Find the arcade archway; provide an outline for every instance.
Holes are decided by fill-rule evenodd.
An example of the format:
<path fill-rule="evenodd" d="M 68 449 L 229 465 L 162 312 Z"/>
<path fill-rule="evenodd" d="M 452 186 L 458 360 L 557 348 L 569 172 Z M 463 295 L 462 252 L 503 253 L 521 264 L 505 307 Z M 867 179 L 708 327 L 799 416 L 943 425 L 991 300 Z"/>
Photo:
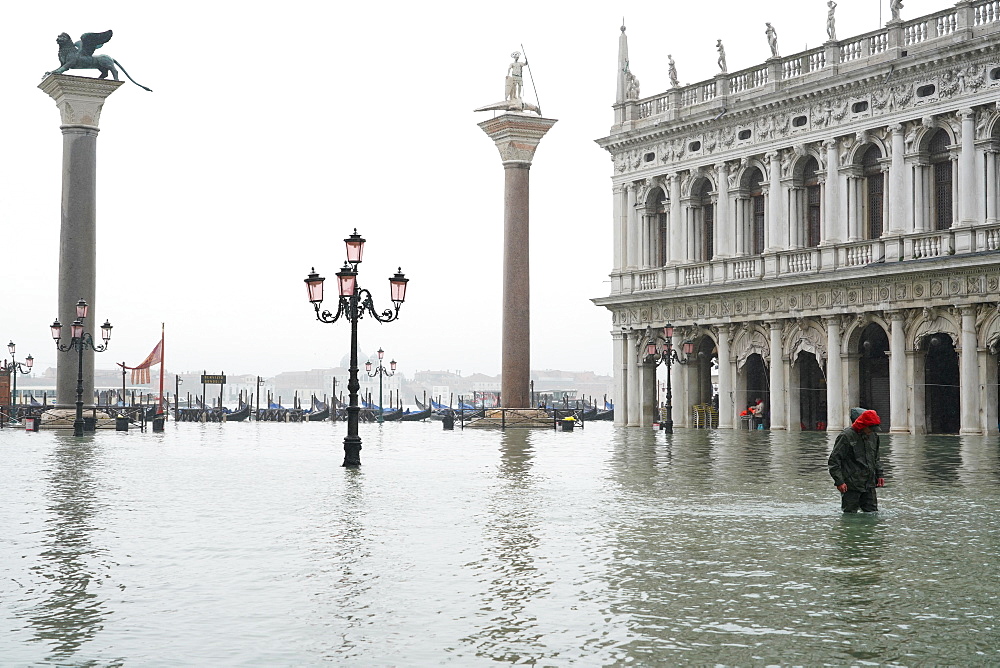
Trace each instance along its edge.
<path fill-rule="evenodd" d="M 891 423 L 890 404 L 889 341 L 886 333 L 879 324 L 871 323 L 862 332 L 858 340 L 859 406 L 877 411 L 886 431 Z"/>
<path fill-rule="evenodd" d="M 925 362 L 924 376 L 925 388 L 925 416 L 927 433 L 946 434 L 959 434 L 961 423 L 959 355 L 949 334 L 937 333 L 924 338 Z"/>

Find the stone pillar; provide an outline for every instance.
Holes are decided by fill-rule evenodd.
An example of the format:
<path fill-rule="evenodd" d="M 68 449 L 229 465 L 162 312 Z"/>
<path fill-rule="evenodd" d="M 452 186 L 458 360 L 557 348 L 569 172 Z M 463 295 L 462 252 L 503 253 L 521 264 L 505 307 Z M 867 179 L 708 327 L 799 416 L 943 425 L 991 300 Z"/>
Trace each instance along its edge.
<path fill-rule="evenodd" d="M 921 233 L 927 231 L 927 192 L 925 187 L 926 181 L 925 175 L 928 169 L 924 164 L 916 163 L 913 167 L 913 187 L 914 195 L 913 197 L 914 233 Z"/>
<path fill-rule="evenodd" d="M 641 425 L 640 418 L 640 408 L 642 399 L 638 357 L 638 349 L 640 333 L 633 330 L 628 332 L 627 344 L 625 352 L 627 362 L 628 374 L 626 426 L 633 427 Z"/>
<path fill-rule="evenodd" d="M 670 246 L 669 250 L 671 263 L 676 263 L 684 260 L 683 255 L 682 237 L 683 217 L 683 207 L 681 203 L 681 180 L 678 174 L 671 176 L 670 185 L 670 199 L 671 203 L 670 210 Z"/>
<path fill-rule="evenodd" d="M 657 403 L 657 369 L 656 365 L 647 363 L 639 363 L 641 395 L 640 402 L 640 416 L 638 421 L 641 427 L 646 428 L 651 428 L 656 419 Z"/>
<path fill-rule="evenodd" d="M 825 209 L 822 216 L 823 232 L 822 243 L 836 243 L 842 240 L 841 234 L 842 226 L 838 221 L 840 221 L 839 203 L 839 159 L 836 140 L 831 139 L 824 142 L 827 152 L 827 171 L 825 187 Z"/>
<path fill-rule="evenodd" d="M 986 223 L 993 224 L 997 222 L 997 151 L 993 150 L 989 150 L 985 153 L 986 171 Z"/>
<path fill-rule="evenodd" d="M 732 236 L 729 232 L 730 229 L 728 167 L 725 162 L 716 164 L 718 184 L 717 188 L 718 198 L 715 220 L 715 231 L 714 236 L 718 255 L 725 257 L 733 255 Z"/>
<path fill-rule="evenodd" d="M 892 151 L 887 192 L 889 199 L 890 207 L 887 211 L 889 218 L 888 232 L 892 235 L 903 235 L 906 231 L 906 204 L 911 201 L 905 192 L 905 177 L 904 154 L 905 149 L 904 134 L 904 128 L 900 123 L 891 127 L 891 147 Z"/>
<path fill-rule="evenodd" d="M 908 377 L 906 373 L 907 367 L 905 348 L 905 314 L 901 311 L 895 311 L 889 314 L 891 319 L 890 332 L 890 348 L 889 352 L 890 362 L 890 431 L 894 433 L 904 433 L 909 431 L 907 411 Z"/>
<path fill-rule="evenodd" d="M 976 316 L 977 308 L 973 306 L 961 307 L 961 325 L 960 386 L 961 434 L 978 434 L 982 433 L 979 415 L 980 411 L 980 388 L 978 354 L 978 340 L 976 332 Z"/>
<path fill-rule="evenodd" d="M 623 270 L 625 265 L 625 254 L 624 250 L 625 228 L 626 223 L 625 216 L 625 207 L 623 202 L 624 194 L 624 186 L 618 185 L 613 187 L 613 219 L 614 223 L 613 232 L 614 255 L 613 260 L 613 268 L 615 272 L 619 272 Z"/>
<path fill-rule="evenodd" d="M 718 330 L 719 388 L 719 429 L 733 428 L 734 410 L 734 390 L 730 346 L 730 325 L 720 325 Z"/>
<path fill-rule="evenodd" d="M 63 138 L 61 218 L 58 290 L 58 318 L 64 326 L 64 344 L 68 342 L 69 327 L 76 318 L 76 303 L 83 297 L 90 307 L 85 329 L 100 343 L 99 321 L 96 315 L 96 146 L 101 111 L 106 98 L 120 86 L 123 82 L 64 75 L 49 75 L 38 87 L 54 99 L 60 112 Z M 67 407 L 75 405 L 79 362 L 78 351 L 71 351 L 57 355 L 56 405 Z M 85 404 L 92 405 L 94 390 L 94 353 L 89 350 L 84 352 L 83 375 L 84 381 L 83 398 Z"/>
<path fill-rule="evenodd" d="M 628 269 L 633 270 L 638 267 L 639 237 L 636 204 L 636 194 L 637 186 L 633 182 L 627 185 L 628 195 L 626 209 L 627 216 L 626 249 L 627 258 L 626 265 Z"/>
<path fill-rule="evenodd" d="M 983 177 L 981 171 L 978 175 L 975 169 L 975 112 L 971 109 L 963 109 L 960 114 L 962 120 L 961 155 L 960 153 L 958 178 L 953 180 L 961 183 L 959 190 L 961 199 L 959 223 L 964 226 L 973 225 L 976 221 L 976 209 L 980 191 L 980 183 Z"/>
<path fill-rule="evenodd" d="M 825 318 L 828 336 L 827 347 L 828 354 L 827 365 L 827 431 L 838 432 L 844 428 L 843 389 L 843 379 L 841 353 L 841 340 L 840 321 L 838 317 Z"/>
<path fill-rule="evenodd" d="M 557 121 L 526 114 L 505 113 L 478 124 L 495 143 L 500 153 L 505 172 L 504 211 L 504 236 L 502 366 L 501 400 L 504 407 L 523 408 L 530 406 L 530 334 L 529 231 L 529 171 L 535 151 L 541 139 Z"/>
<path fill-rule="evenodd" d="M 782 225 L 783 217 L 783 200 L 780 182 L 780 155 L 776 151 L 768 154 L 770 166 L 769 170 L 768 219 L 768 236 L 766 248 L 772 251 L 776 251 L 787 247 L 786 234 L 783 234 Z"/>
<path fill-rule="evenodd" d="M 769 372 L 770 394 L 770 429 L 775 430 L 782 430 L 787 428 L 787 398 L 785 390 L 785 378 L 783 360 L 782 321 L 773 321 L 769 323 L 770 329 L 770 365 Z"/>
<path fill-rule="evenodd" d="M 627 349 L 627 335 L 622 331 L 616 331 L 612 333 L 613 345 L 613 360 L 615 381 L 613 398 L 614 410 L 614 425 L 626 425 L 627 407 L 627 386 L 628 380 Z"/>

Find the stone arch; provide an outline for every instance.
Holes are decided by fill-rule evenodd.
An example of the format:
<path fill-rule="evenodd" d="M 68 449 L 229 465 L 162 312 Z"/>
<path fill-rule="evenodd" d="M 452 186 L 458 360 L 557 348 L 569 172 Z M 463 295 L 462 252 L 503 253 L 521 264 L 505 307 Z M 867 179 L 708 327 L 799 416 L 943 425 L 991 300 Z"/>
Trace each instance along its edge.
<path fill-rule="evenodd" d="M 808 148 L 801 156 L 797 154 L 791 167 L 791 174 L 795 185 L 802 185 L 804 178 L 804 174 L 805 168 L 810 159 L 814 159 L 817 164 L 817 174 L 824 174 L 825 170 L 825 162 L 826 156 L 814 149 Z"/>
<path fill-rule="evenodd" d="M 660 184 L 654 184 L 646 190 L 644 194 L 644 205 L 647 213 L 652 213 L 663 212 L 666 205 L 665 202 L 669 202 L 669 196 L 665 189 Z"/>
<path fill-rule="evenodd" d="M 888 159 L 891 155 L 891 146 L 878 137 L 867 133 L 864 138 L 864 142 L 858 142 L 848 150 L 845 165 L 856 165 L 860 166 L 864 157 L 873 145 L 881 152 L 881 159 Z"/>
<path fill-rule="evenodd" d="M 907 338 L 911 350 L 920 350 L 924 348 L 925 338 L 936 333 L 948 334 L 955 343 L 957 348 L 961 340 L 961 328 L 953 314 L 947 311 L 934 309 L 925 309 L 923 318 L 919 318 L 910 326 Z"/>
<path fill-rule="evenodd" d="M 787 357 L 793 367 L 796 363 L 800 352 L 808 352 L 813 354 L 818 361 L 827 359 L 826 332 L 822 324 L 812 319 L 804 319 L 798 321 L 788 332 L 784 338 L 783 346 L 787 353 Z"/>
<path fill-rule="evenodd" d="M 925 153 L 929 153 L 929 146 L 931 141 L 939 130 L 943 131 L 947 134 L 949 145 L 954 145 L 958 143 L 957 133 L 950 123 L 936 120 L 932 125 L 922 125 L 915 142 L 915 150 Z"/>
<path fill-rule="evenodd" d="M 842 350 L 846 351 L 855 350 L 860 344 L 860 340 L 864 331 L 869 324 L 877 324 L 885 333 L 888 338 L 891 334 L 890 322 L 886 320 L 882 313 L 869 312 L 860 314 L 849 323 L 844 332 L 842 339 Z"/>
<path fill-rule="evenodd" d="M 736 182 L 739 189 L 746 189 L 749 185 L 749 176 L 755 168 L 761 172 L 761 183 L 765 185 L 769 182 L 769 166 L 759 158 L 749 158 L 739 166 Z"/>
<path fill-rule="evenodd" d="M 742 369 L 748 358 L 754 354 L 759 354 L 762 359 L 770 359 L 771 353 L 768 341 L 768 333 L 759 324 L 747 323 L 740 330 L 734 340 L 732 348 L 736 361 L 738 373 Z"/>
<path fill-rule="evenodd" d="M 979 325 L 977 334 L 979 347 L 986 349 L 992 354 L 1000 354 L 1000 303 L 985 316 L 981 324 Z"/>
<path fill-rule="evenodd" d="M 688 184 L 688 191 L 682 194 L 687 197 L 696 197 L 702 193 L 706 183 L 708 184 L 711 191 L 717 191 L 718 187 L 715 179 L 712 175 L 709 170 L 700 169 L 692 173 L 692 177 Z"/>

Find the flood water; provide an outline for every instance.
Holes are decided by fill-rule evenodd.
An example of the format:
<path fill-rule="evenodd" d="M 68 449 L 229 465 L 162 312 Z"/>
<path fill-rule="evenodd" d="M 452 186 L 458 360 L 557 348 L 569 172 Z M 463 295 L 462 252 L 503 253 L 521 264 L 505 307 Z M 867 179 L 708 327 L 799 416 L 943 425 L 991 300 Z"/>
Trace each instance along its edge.
<path fill-rule="evenodd" d="M 843 516 L 826 464 L 832 435 L 680 430 L 674 436 L 592 422 L 583 431 L 446 432 L 434 422 L 362 425 L 362 468 L 342 469 L 344 423 L 168 424 L 163 434 L 104 432 L 80 439 L 48 432 L 0 431 L 0 666 L 257 666 L 588 665 L 995 665 L 1000 663 L 1000 555 L 1000 446 L 988 438 L 882 436 L 887 483 L 876 514 Z"/>

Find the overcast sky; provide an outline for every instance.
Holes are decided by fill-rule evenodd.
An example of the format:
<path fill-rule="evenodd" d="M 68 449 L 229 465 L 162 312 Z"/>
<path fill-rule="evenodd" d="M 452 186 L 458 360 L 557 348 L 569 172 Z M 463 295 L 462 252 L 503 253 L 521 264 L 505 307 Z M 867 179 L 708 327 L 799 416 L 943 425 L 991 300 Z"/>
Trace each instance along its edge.
<path fill-rule="evenodd" d="M 389 308 L 388 278 L 399 265 L 412 281 L 399 321 L 389 324 L 361 323 L 360 347 L 369 353 L 381 346 L 407 376 L 425 368 L 500 373 L 500 345 L 503 171 L 496 147 L 476 125 L 488 116 L 471 110 L 501 100 L 510 54 L 524 43 L 543 113 L 559 121 L 539 145 L 531 172 L 532 368 L 611 373 L 610 315 L 589 300 L 608 293 L 611 258 L 611 158 L 594 144 L 612 126 L 619 28 L 624 14 L 632 63 L 645 97 L 668 89 L 667 54 L 673 54 L 683 84 L 709 79 L 716 73 L 715 40 L 724 40 L 730 72 L 762 63 L 769 54 L 763 23 L 774 23 L 782 56 L 820 45 L 825 38 L 826 0 L 625 3 L 315 2 L 244 3 L 181 0 L 165 3 L 106 0 L 99 3 L 37 2 L 4 4 L 8 60 L 0 114 L 0 208 L 4 252 L 0 272 L 4 298 L 0 337 L 18 343 L 18 359 L 31 352 L 40 370 L 56 362 L 48 327 L 56 314 L 62 142 L 56 105 L 37 88 L 43 73 L 58 66 L 56 35 L 115 30 L 104 49 L 153 94 L 126 82 L 105 104 L 98 143 L 98 289 L 92 326 L 109 317 L 115 328 L 110 351 L 98 356 L 97 367 L 139 363 L 155 344 L 165 321 L 167 370 L 266 374 L 336 365 L 349 348 L 349 326 L 316 323 L 302 280 L 313 266 L 333 283 L 344 258 L 343 239 L 355 226 L 368 241 L 358 283 L 374 291 L 379 308 Z M 878 28 L 889 19 L 888 0 L 839 0 L 836 28 L 841 39 Z M 904 20 L 953 6 L 953 2 L 905 0 Z M 526 98 L 535 97 L 526 76 Z"/>

